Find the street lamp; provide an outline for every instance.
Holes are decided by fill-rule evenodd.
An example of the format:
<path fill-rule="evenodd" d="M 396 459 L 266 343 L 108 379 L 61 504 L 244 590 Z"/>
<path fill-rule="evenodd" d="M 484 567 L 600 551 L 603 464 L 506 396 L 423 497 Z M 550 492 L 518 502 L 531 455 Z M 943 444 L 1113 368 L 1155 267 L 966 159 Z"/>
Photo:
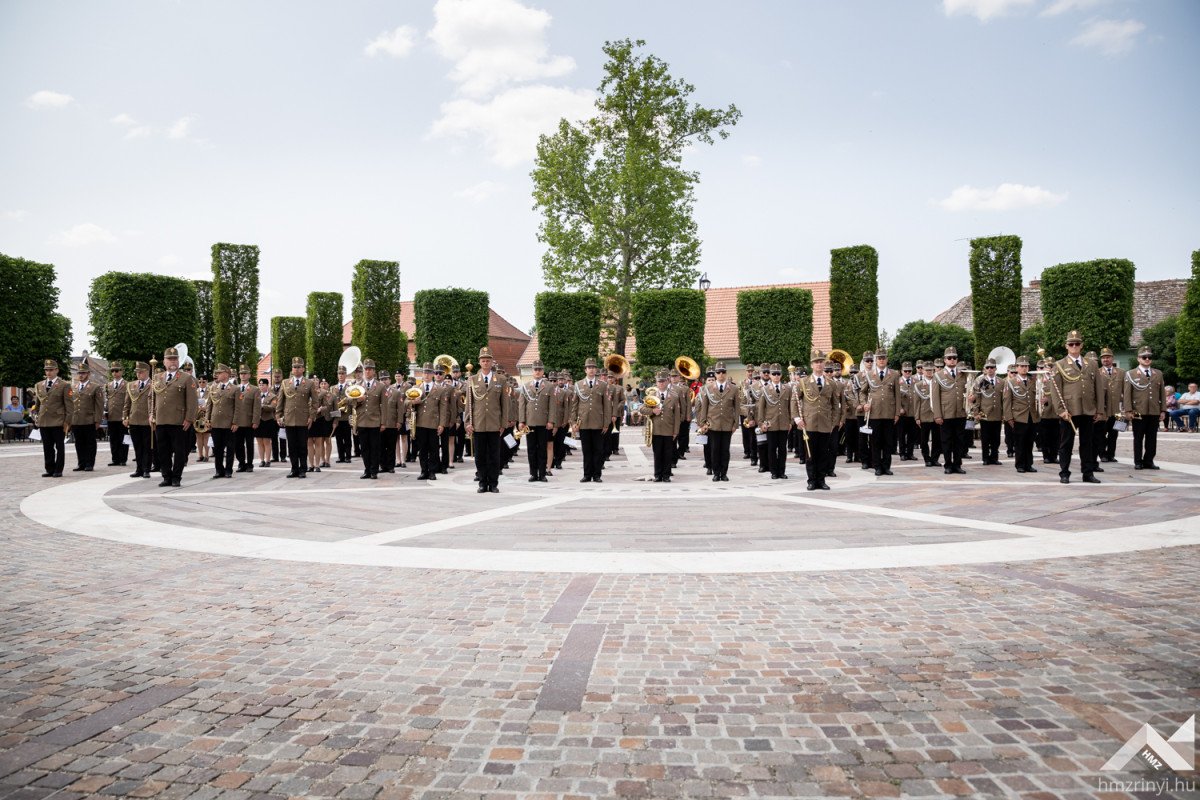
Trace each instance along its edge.
<path fill-rule="evenodd" d="M 708 278 L 706 271 L 699 279 L 699 289 L 703 291 L 708 291 L 711 286 L 711 282 Z"/>

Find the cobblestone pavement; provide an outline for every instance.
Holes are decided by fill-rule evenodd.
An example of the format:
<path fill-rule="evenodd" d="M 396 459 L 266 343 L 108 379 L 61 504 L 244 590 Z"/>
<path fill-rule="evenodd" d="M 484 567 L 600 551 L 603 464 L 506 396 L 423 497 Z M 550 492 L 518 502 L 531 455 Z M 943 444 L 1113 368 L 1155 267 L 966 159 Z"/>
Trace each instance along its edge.
<path fill-rule="evenodd" d="M 1195 586 L 1200 546 L 1076 558 L 830 572 L 734 574 L 588 574 L 396 568 L 236 557 L 122 543 L 49 529 L 22 515 L 21 502 L 50 483 L 37 477 L 41 459 L 0 447 L 0 797 L 107 797 L 216 798 L 981 796 L 1048 798 L 1133 797 L 1116 782 L 1161 779 L 1146 772 L 1100 772 L 1100 768 L 1144 722 L 1167 737 L 1200 706 L 1200 626 Z M 684 502 L 632 480 L 638 462 L 615 468 L 594 501 L 575 501 L 486 522 L 495 548 L 585 546 L 619 550 L 763 547 L 801 547 L 798 520 L 823 547 L 861 548 L 920 537 L 931 546 L 980 538 L 981 530 L 788 503 L 750 492 L 710 495 L 699 466 L 690 458 L 678 483 L 696 496 Z M 1010 468 L 968 466 L 968 481 L 956 489 L 924 468 L 897 470 L 893 486 L 844 477 L 823 499 L 943 514 L 1079 532 L 1197 515 L 1199 478 L 1186 472 L 1132 473 L 1126 440 L 1104 487 L 1060 487 L 1046 469 L 1022 486 Z M 144 480 L 106 495 L 107 506 L 135 518 L 329 543 L 528 500 L 517 464 L 502 480 L 499 499 L 457 491 L 470 475 L 411 492 L 280 494 L 297 482 L 259 475 L 215 482 L 220 489 L 263 492 L 214 502 L 206 475 L 189 471 L 176 499 L 110 496 L 154 493 Z M 1163 437 L 1161 461 L 1200 465 L 1199 437 Z M 452 547 L 485 534 L 472 528 L 431 532 L 394 545 Z M 309 479 L 303 489 L 349 486 L 352 474 Z M 1155 796 L 1200 796 L 1182 782 Z M 792 466 L 792 488 L 803 494 L 802 470 Z M 738 464 L 737 482 L 757 480 Z M 573 467 L 555 479 L 574 484 Z"/>

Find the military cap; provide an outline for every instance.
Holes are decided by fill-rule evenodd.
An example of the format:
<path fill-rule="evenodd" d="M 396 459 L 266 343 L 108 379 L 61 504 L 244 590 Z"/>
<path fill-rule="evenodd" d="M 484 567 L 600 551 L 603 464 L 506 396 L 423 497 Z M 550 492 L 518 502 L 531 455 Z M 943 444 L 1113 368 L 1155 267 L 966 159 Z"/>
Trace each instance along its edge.
<path fill-rule="evenodd" d="M 223 363 L 218 363 L 214 370 L 214 374 L 217 374 L 223 372 L 227 373 L 231 371 L 227 365 Z"/>
<path fill-rule="evenodd" d="M 656 381 L 665 381 L 669 379 L 669 373 L 665 370 L 660 370 L 656 375 Z"/>
<path fill-rule="evenodd" d="M 571 374 L 569 370 L 565 369 L 559 373 L 562 378 L 570 380 Z"/>
<path fill-rule="evenodd" d="M 930 370 L 936 369 L 938 365 L 937 363 L 931 361 L 927 361 L 923 363 L 923 369 Z"/>
<path fill-rule="evenodd" d="M 852 364 L 850 367 L 850 373 L 853 374 L 857 374 L 859 371 L 859 366 L 856 364 Z"/>
<path fill-rule="evenodd" d="M 164 358 L 171 357 L 178 357 L 179 355 L 178 351 L 176 347 L 167 347 L 164 351 Z"/>
<path fill-rule="evenodd" d="M 674 377 L 679 377 L 680 373 L 678 369 L 674 368 L 673 367 L 670 371 L 671 376 Z"/>
<path fill-rule="evenodd" d="M 998 367 L 997 361 L 993 358 L 988 358 L 985 363 L 985 368 L 990 367 Z"/>
<path fill-rule="evenodd" d="M 782 368 L 781 364 L 777 363 L 772 363 L 770 366 L 770 373 L 782 372 Z"/>
<path fill-rule="evenodd" d="M 912 370 L 912 362 L 904 361 L 901 366 L 902 371 L 905 370 Z"/>
<path fill-rule="evenodd" d="M 836 370 L 838 366 L 835 362 L 831 361 L 827 361 L 824 366 L 824 372 L 831 373 Z"/>
<path fill-rule="evenodd" d="M 460 373 L 461 369 L 460 365 L 456 364 L 454 364 L 451 368 L 451 372 L 454 373 Z"/>
<path fill-rule="evenodd" d="M 239 365 L 239 373 L 248 373 L 252 370 L 244 363 Z"/>
<path fill-rule="evenodd" d="M 492 359 L 494 360 L 489 348 L 485 346 L 480 349 L 478 356 L 479 360 L 488 359 Z"/>
<path fill-rule="evenodd" d="M 876 350 L 875 355 L 876 359 L 883 358 L 887 359 L 887 353 L 886 349 L 880 348 Z"/>
<path fill-rule="evenodd" d="M 1082 339 L 1080 334 L 1077 330 L 1073 330 L 1068 333 L 1066 340 L 1066 344 L 1082 344 Z"/>
<path fill-rule="evenodd" d="M 118 360 L 114 360 L 109 363 L 109 368 L 110 372 L 114 372 L 123 371 L 122 363 Z"/>
<path fill-rule="evenodd" d="M 141 361 L 137 361 L 135 365 L 135 370 L 140 371 L 149 371 L 150 367 L 148 363 Z"/>
<path fill-rule="evenodd" d="M 540 359 L 536 359 L 531 363 L 531 368 L 535 370 L 540 369 L 544 369 L 544 364 Z"/>
<path fill-rule="evenodd" d="M 193 363 L 189 361 L 182 364 L 181 367 L 182 371 L 192 372 L 194 368 Z"/>
<path fill-rule="evenodd" d="M 58 369 L 59 366 L 56 360 L 52 359 L 45 359 L 43 370 L 54 369 Z"/>
<path fill-rule="evenodd" d="M 824 361 L 826 358 L 826 354 L 818 348 L 812 348 L 810 356 L 810 363 L 813 362 Z"/>
<path fill-rule="evenodd" d="M 362 362 L 362 367 L 365 369 L 375 369 L 376 366 L 374 361 L 371 359 L 367 359 Z"/>
<path fill-rule="evenodd" d="M 591 367 L 597 367 L 596 359 L 593 357 L 588 357 L 584 363 L 584 368 Z"/>
<path fill-rule="evenodd" d="M 943 358 L 948 358 L 953 357 L 957 359 L 958 355 L 955 347 L 951 346 L 944 349 Z"/>
<path fill-rule="evenodd" d="M 1027 356 L 1022 355 L 1017 357 L 1014 366 L 1029 366 L 1029 360 Z"/>
<path fill-rule="evenodd" d="M 291 364 L 293 368 L 299 367 L 302 368 L 305 366 L 305 360 L 301 357 L 297 356 L 293 358 Z"/>
<path fill-rule="evenodd" d="M 759 366 L 760 372 L 769 372 L 772 367 L 772 365 L 765 362 Z"/>
<path fill-rule="evenodd" d="M 283 371 L 279 368 L 274 368 L 270 371 L 272 375 L 277 375 L 281 376 Z"/>
<path fill-rule="evenodd" d="M 705 377 L 708 378 L 714 378 L 714 380 L 716 376 L 715 371 L 711 370 L 710 370 L 708 372 L 707 370 Z"/>
<path fill-rule="evenodd" d="M 1148 346 L 1143 345 L 1138 352 L 1138 357 L 1147 356 L 1152 356 L 1153 354 L 1151 348 Z"/>
<path fill-rule="evenodd" d="M 726 372 L 726 367 L 724 362 L 717 362 L 714 368 L 714 372 L 718 373 L 722 372 Z"/>
<path fill-rule="evenodd" d="M 427 362 L 423 364 L 422 369 L 423 372 L 434 372 L 434 367 L 431 362 Z"/>
<path fill-rule="evenodd" d="M 944 366 L 944 362 L 942 358 L 935 358 L 934 362 L 935 369 Z"/>
<path fill-rule="evenodd" d="M 1104 347 L 1101 351 L 1101 356 L 1114 356 L 1112 349 L 1108 347 Z"/>
<path fill-rule="evenodd" d="M 77 372 L 82 373 L 90 373 L 91 369 L 90 365 L 86 359 L 79 362 L 76 366 Z"/>

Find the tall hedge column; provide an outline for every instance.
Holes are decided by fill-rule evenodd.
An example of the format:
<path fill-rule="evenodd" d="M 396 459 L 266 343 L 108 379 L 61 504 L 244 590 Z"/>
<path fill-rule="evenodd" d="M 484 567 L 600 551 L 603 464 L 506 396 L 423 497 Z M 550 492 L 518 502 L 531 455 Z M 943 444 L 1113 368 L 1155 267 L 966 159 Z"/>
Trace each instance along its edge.
<path fill-rule="evenodd" d="M 449 354 L 464 366 L 467 362 L 478 363 L 479 350 L 488 344 L 489 316 L 489 296 L 487 292 L 465 289 L 450 288 L 418 291 L 414 296 L 414 322 L 418 362 L 427 363 L 442 354 Z M 504 368 L 511 374 L 516 374 L 516 364 L 503 364 Z"/>
<path fill-rule="evenodd" d="M 813 322 L 813 297 L 811 291 L 799 287 L 740 291 L 737 296 L 737 318 L 740 358 L 745 365 L 752 365 L 762 363 L 807 364 L 812 342 Z"/>
<path fill-rule="evenodd" d="M 212 282 L 203 280 L 192 281 L 196 291 L 197 307 L 197 338 L 193 357 L 198 375 L 211 376 L 216 363 L 215 356 L 215 331 L 212 300 Z"/>
<path fill-rule="evenodd" d="M 399 312 L 400 294 L 400 275 L 398 262 L 363 260 L 355 265 L 352 281 L 352 344 L 360 348 L 364 359 L 373 359 L 380 370 L 393 369 L 400 364 L 402 358 L 407 362 L 407 340 L 400 328 Z"/>
<path fill-rule="evenodd" d="M 1109 347 L 1116 351 L 1129 349 L 1133 323 L 1133 302 L 1135 267 L 1132 261 L 1122 259 L 1105 259 L 1085 262 L 1064 263 L 1044 269 L 1041 280 L 1041 300 L 1048 350 L 1060 351 L 1070 330 L 1079 330 L 1086 349 L 1099 352 L 1102 347 Z"/>
<path fill-rule="evenodd" d="M 191 280 L 145 273 L 108 272 L 94 279 L 89 292 L 88 302 L 91 324 L 91 338 L 95 351 L 107 359 L 118 359 L 126 363 L 148 359 L 155 353 L 160 361 L 165 348 L 181 343 L 187 344 L 190 350 L 196 348 L 199 336 L 197 315 L 188 312 L 197 307 L 196 288 Z"/>
<path fill-rule="evenodd" d="M 876 347 L 878 335 L 878 255 L 876 250 L 867 244 L 831 250 L 830 289 L 832 347 L 846 350 L 857 357 L 860 352 Z"/>
<path fill-rule="evenodd" d="M 342 319 L 343 297 L 340 293 L 326 292 L 311 292 L 307 299 L 305 335 L 305 348 L 308 371 L 332 382 L 336 377 L 337 363 L 342 352 Z"/>
<path fill-rule="evenodd" d="M 703 291 L 692 289 L 664 289 L 638 292 L 632 297 L 632 316 L 637 345 L 636 359 L 639 366 L 655 368 L 672 364 L 678 356 L 685 355 L 702 364 L 704 355 L 704 330 L 706 314 L 706 296 Z"/>
<path fill-rule="evenodd" d="M 259 270 L 259 250 L 258 246 L 217 243 L 212 246 L 213 287 L 212 292 L 215 332 L 215 356 L 217 361 L 233 366 L 242 363 L 254 365 L 257 361 Z"/>
<path fill-rule="evenodd" d="M 31 386 L 42 377 L 42 363 L 44 358 L 53 358 L 63 365 L 67 363 L 71 346 L 70 321 L 55 311 L 59 297 L 54 266 L 0 254 L 0 294 L 6 301 L 0 303 L 0 318 L 4 335 L 0 337 L 0 386 Z M 18 303 L 10 298 L 20 298 Z"/>
<path fill-rule="evenodd" d="M 303 358 L 306 351 L 305 331 L 306 327 L 306 317 L 271 317 L 271 368 L 280 370 L 286 375 L 290 374 L 293 357 L 299 356 Z M 313 371 L 311 366 L 306 363 L 305 373 L 309 374 Z"/>
<path fill-rule="evenodd" d="M 548 371 L 569 370 L 577 371 L 588 357 L 598 357 L 601 319 L 601 301 L 598 295 L 587 293 L 557 292 L 542 292 L 535 296 L 535 317 L 537 332 L 539 357 Z"/>
<path fill-rule="evenodd" d="M 1184 305 L 1177 319 L 1176 340 L 1177 371 L 1182 383 L 1200 381 L 1200 250 L 1192 252 L 1192 270 L 1186 293 Z"/>
<path fill-rule="evenodd" d="M 1010 347 L 1015 353 L 1020 346 L 1021 324 L 1021 294 L 1022 290 L 1021 259 L 1022 240 L 1012 235 L 979 238 L 971 240 L 970 271 L 973 311 L 974 363 L 981 366 L 993 348 L 1000 346 Z"/>

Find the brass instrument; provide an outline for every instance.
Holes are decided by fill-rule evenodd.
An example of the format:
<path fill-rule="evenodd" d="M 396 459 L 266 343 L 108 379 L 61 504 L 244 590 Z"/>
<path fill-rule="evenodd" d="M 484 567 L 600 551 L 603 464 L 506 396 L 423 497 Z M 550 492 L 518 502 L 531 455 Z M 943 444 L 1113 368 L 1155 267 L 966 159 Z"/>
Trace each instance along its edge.
<path fill-rule="evenodd" d="M 446 377 L 450 376 L 453 367 L 458 366 L 457 360 L 452 356 L 448 354 L 441 354 L 434 359 L 434 364 L 435 368 L 441 366 Z"/>
<path fill-rule="evenodd" d="M 850 366 L 854 363 L 852 355 L 846 351 L 839 349 L 833 349 L 828 353 L 827 360 L 834 361 L 841 366 L 841 375 L 846 376 L 850 374 Z M 795 369 L 789 366 L 789 372 Z"/>
<path fill-rule="evenodd" d="M 661 404 L 657 387 L 651 387 L 646 390 L 643 401 L 643 405 L 651 409 L 658 408 Z M 643 415 L 645 419 L 644 445 L 648 446 L 652 446 L 653 428 L 654 422 L 653 415 Z"/>
<path fill-rule="evenodd" d="M 623 356 L 615 353 L 605 357 L 603 364 L 606 371 L 615 379 L 620 379 L 626 376 L 630 371 L 630 366 L 629 361 Z"/>
<path fill-rule="evenodd" d="M 424 394 L 423 390 L 416 382 L 415 384 L 406 391 L 405 394 L 407 398 L 414 401 L 420 399 Z"/>
<path fill-rule="evenodd" d="M 691 358 L 685 355 L 681 355 L 676 359 L 674 364 L 675 368 L 680 374 L 685 381 L 692 381 L 698 379 L 701 375 L 701 369 L 699 364 Z"/>
<path fill-rule="evenodd" d="M 646 390 L 643 402 L 643 404 L 651 408 L 654 408 L 660 405 L 660 401 L 657 387 L 651 387 Z"/>

